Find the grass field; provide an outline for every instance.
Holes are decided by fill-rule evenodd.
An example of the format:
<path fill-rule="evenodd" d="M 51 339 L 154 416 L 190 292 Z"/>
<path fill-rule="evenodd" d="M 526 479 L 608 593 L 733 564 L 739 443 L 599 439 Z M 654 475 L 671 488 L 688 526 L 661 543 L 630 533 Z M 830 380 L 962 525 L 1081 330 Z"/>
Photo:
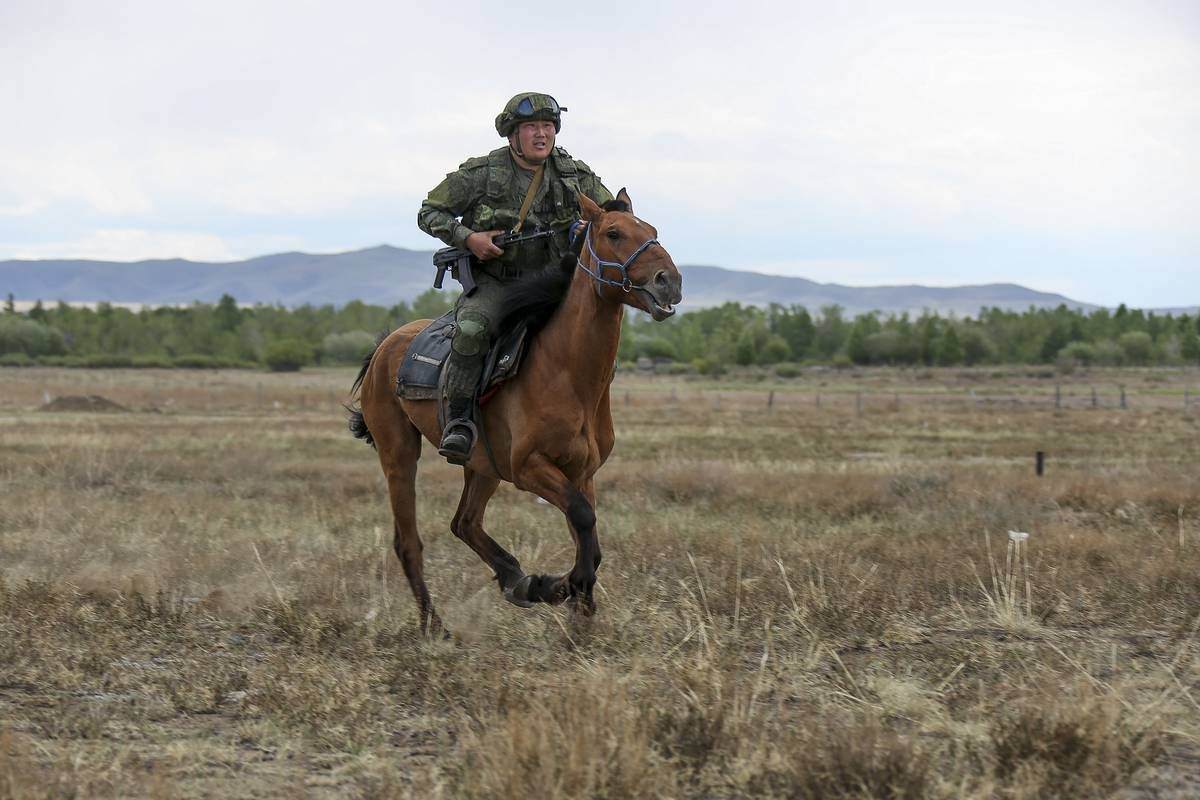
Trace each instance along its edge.
<path fill-rule="evenodd" d="M 738 378 L 704 382 L 619 375 L 614 390 L 618 446 L 598 479 L 602 563 L 595 619 L 575 620 L 562 608 L 517 609 L 503 602 L 486 566 L 447 530 L 462 478 L 426 447 L 419 484 L 427 578 L 452 639 L 421 640 L 411 597 L 390 547 L 391 522 L 376 454 L 349 436 L 339 407 L 354 371 L 318 370 L 295 374 L 1 369 L 0 383 L 0 797 L 698 797 L 879 798 L 1196 797 L 1200 787 L 1200 397 L 1184 408 L 1184 389 L 1200 394 L 1198 373 L 1139 370 L 1063 377 L 1064 410 L 1054 409 L 1055 377 L 1029 370 L 819 373 L 789 382 Z M 486 526 L 530 571 L 555 572 L 570 565 L 570 539 L 560 513 L 507 486 L 492 501 Z M 129 410 L 113 414 L 37 411 L 55 397 L 97 393 Z M 1035 451 L 1047 452 L 1046 476 L 1033 475 Z M 1115 407 L 1124 384 L 1129 408 Z"/>

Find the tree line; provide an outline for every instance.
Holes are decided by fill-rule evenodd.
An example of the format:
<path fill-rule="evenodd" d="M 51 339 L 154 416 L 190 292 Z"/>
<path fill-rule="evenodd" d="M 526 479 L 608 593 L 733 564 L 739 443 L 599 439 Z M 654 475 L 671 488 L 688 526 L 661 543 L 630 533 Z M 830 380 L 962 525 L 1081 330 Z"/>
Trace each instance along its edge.
<path fill-rule="evenodd" d="M 633 318 L 626 328 L 621 353 L 627 357 L 645 356 L 688 364 L 702 372 L 720 371 L 730 365 L 777 365 L 807 362 L 840 365 L 913 365 L 946 366 L 986 364 L 1061 364 L 1065 366 L 1172 365 L 1200 363 L 1200 315 L 1158 315 L 1120 305 L 1116 310 L 1100 309 L 1087 313 L 1061 305 L 1053 309 L 1031 308 L 1022 312 L 984 307 L 976 318 L 958 318 L 927 311 L 915 317 L 908 314 L 865 313 L 849 319 L 839 306 L 825 306 L 815 316 L 802 306 L 771 305 L 765 308 L 730 303 L 689 312 L 660 325 L 642 316 Z"/>
<path fill-rule="evenodd" d="M 640 314 L 627 318 L 618 357 L 627 363 L 646 358 L 680 371 L 717 374 L 733 366 L 771 366 L 782 374 L 803 364 L 948 366 L 986 364 L 1133 365 L 1200 364 L 1200 315 L 1159 315 L 1125 307 L 1082 312 L 1065 307 L 1019 311 L 983 308 L 977 317 L 867 313 L 850 317 L 838 306 L 825 306 L 814 314 L 800 305 L 745 306 L 733 302 L 685 313 L 659 324 Z M 228 294 L 217 303 L 132 310 L 101 302 L 95 308 L 37 302 L 28 312 L 17 312 L 10 294 L 0 318 L 0 366 L 32 365 L 140 367 L 263 367 L 294 370 L 309 364 L 346 364 L 358 362 L 379 334 L 413 319 L 438 317 L 453 305 L 455 295 L 430 289 L 411 302 L 386 307 L 354 301 L 340 307 L 259 305 L 243 308 Z"/>

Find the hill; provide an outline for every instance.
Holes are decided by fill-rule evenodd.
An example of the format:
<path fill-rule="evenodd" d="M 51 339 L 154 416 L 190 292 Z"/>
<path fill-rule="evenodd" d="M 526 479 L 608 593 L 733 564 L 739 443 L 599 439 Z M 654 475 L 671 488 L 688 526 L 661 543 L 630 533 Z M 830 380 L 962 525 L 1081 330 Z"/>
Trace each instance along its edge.
<path fill-rule="evenodd" d="M 0 260 L 0 294 L 11 293 L 19 300 L 132 303 L 158 305 L 216 301 L 223 293 L 232 295 L 241 303 L 281 304 L 285 306 L 343 304 L 355 299 L 381 306 L 412 299 L 430 287 L 433 275 L 430 252 L 382 246 L 335 254 L 283 253 L 224 263 L 195 262 L 181 259 L 117 262 L 78 260 Z M 909 285 L 858 287 L 700 265 L 683 265 L 685 300 L 682 310 L 736 301 L 746 304 L 800 304 L 814 311 L 829 304 L 841 305 L 850 315 L 875 310 L 890 312 L 933 310 L 966 316 L 976 314 L 984 305 L 1016 310 L 1061 305 L 1089 312 L 1098 306 L 1012 284 L 936 287 Z"/>

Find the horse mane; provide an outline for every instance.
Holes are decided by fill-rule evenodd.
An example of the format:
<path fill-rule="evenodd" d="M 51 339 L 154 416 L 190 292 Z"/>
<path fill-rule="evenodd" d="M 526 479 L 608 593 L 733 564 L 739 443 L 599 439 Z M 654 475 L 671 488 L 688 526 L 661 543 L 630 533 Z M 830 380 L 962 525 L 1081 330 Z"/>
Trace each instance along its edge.
<path fill-rule="evenodd" d="M 581 235 L 555 268 L 523 278 L 508 290 L 506 300 L 506 313 L 497 326 L 497 338 L 504 335 L 519 325 L 527 324 L 531 335 L 535 335 L 550 319 L 565 299 L 573 278 L 577 262 L 581 256 L 584 239 Z M 624 201 L 613 199 L 601 206 L 604 211 L 629 212 L 631 207 Z"/>

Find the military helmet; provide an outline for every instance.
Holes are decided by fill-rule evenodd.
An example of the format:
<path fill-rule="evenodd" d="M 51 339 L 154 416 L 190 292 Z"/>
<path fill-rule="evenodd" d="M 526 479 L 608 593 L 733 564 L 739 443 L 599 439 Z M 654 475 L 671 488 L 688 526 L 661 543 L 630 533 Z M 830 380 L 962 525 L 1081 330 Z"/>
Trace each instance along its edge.
<path fill-rule="evenodd" d="M 510 99 L 502 111 L 495 119 L 495 126 L 499 136 L 508 138 L 522 121 L 547 120 L 554 123 L 556 134 L 561 128 L 561 112 L 567 111 L 567 107 L 560 107 L 556 100 L 548 94 L 532 92 L 523 92 Z"/>

